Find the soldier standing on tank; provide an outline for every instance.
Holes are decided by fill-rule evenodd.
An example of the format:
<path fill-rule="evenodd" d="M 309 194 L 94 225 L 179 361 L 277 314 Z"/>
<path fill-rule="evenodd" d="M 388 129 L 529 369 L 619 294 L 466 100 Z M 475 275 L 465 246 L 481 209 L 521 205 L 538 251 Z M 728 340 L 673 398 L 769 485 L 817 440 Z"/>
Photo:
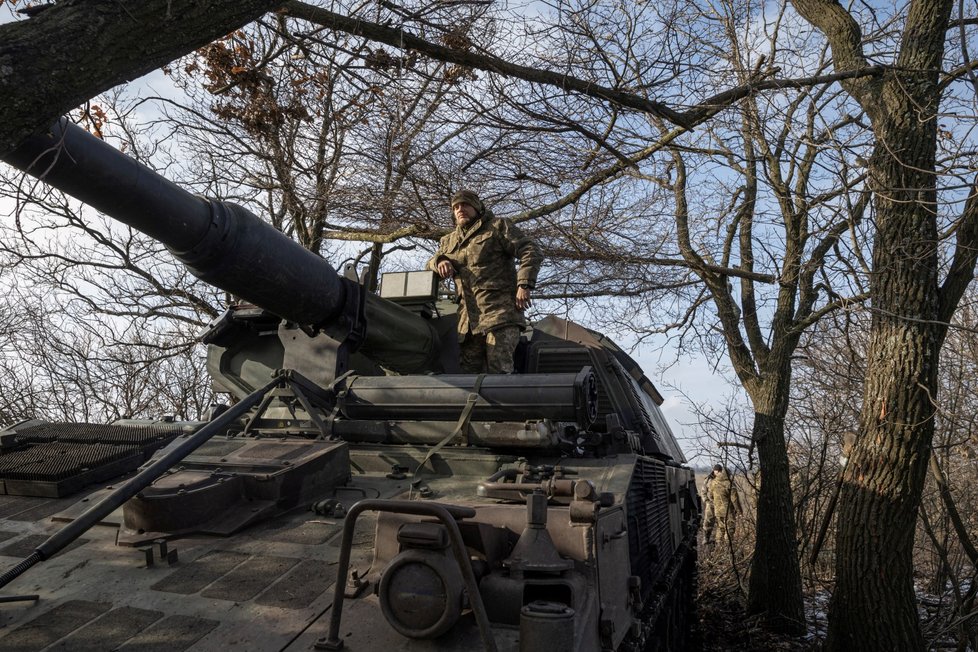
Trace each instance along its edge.
<path fill-rule="evenodd" d="M 719 528 L 719 541 L 731 541 L 736 528 L 736 517 L 740 516 L 743 512 L 740 501 L 739 494 L 732 476 L 729 471 L 719 464 L 714 466 L 713 478 L 709 483 L 709 499 L 712 504 L 715 521 Z"/>
<path fill-rule="evenodd" d="M 457 228 L 441 239 L 436 253 L 426 266 L 444 279 L 454 278 L 460 301 L 458 316 L 458 330 L 460 346 L 460 365 L 467 373 L 512 373 L 514 369 L 513 357 L 525 319 L 522 314 L 530 305 L 530 299 L 543 257 L 537 245 L 518 228 L 504 219 L 496 218 L 472 190 L 459 190 L 450 200 Z M 518 270 L 514 266 L 514 260 L 518 262 Z"/>

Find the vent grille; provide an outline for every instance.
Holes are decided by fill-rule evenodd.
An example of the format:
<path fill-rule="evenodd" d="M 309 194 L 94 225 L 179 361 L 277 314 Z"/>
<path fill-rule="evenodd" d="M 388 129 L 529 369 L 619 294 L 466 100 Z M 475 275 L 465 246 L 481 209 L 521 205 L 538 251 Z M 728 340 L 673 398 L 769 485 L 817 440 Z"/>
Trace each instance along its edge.
<path fill-rule="evenodd" d="M 69 495 L 92 483 L 109 479 L 136 469 L 156 450 L 174 439 L 182 431 L 176 428 L 53 423 L 29 427 L 16 432 L 14 449 L 0 454 L 0 493 L 34 496 L 61 497 Z"/>
<path fill-rule="evenodd" d="M 80 423 L 49 423 L 16 431 L 16 439 L 18 443 L 63 442 L 113 444 L 126 444 L 143 446 L 171 439 L 178 433 L 173 428 L 126 426 Z"/>
<path fill-rule="evenodd" d="M 670 531 L 668 498 L 664 465 L 650 458 L 640 457 L 636 462 L 626 501 L 629 543 L 632 574 L 640 578 L 643 601 L 656 588 L 655 584 L 661 576 L 673 553 L 673 538 Z"/>
<path fill-rule="evenodd" d="M 636 385 L 634 380 L 620 364 L 616 361 L 615 366 L 615 370 L 622 382 L 628 389 L 632 398 L 632 402 L 639 408 L 641 415 L 639 419 L 640 423 L 635 425 L 646 435 L 651 436 L 656 443 L 657 447 L 661 447 L 662 442 L 661 437 L 656 428 L 647 408 L 646 404 Z"/>
<path fill-rule="evenodd" d="M 5 480 L 51 481 L 63 480 L 88 471 L 99 466 L 134 457 L 136 467 L 140 464 L 143 458 L 142 448 L 132 445 L 85 444 L 53 442 L 44 446 L 36 446 L 21 450 L 17 450 L 0 456 L 0 476 Z"/>
<path fill-rule="evenodd" d="M 264 443 L 253 446 L 241 453 L 241 457 L 252 458 L 260 458 L 284 460 L 289 460 L 300 457 L 308 452 L 314 447 L 310 446 L 303 446 L 299 447 L 273 443 Z"/>

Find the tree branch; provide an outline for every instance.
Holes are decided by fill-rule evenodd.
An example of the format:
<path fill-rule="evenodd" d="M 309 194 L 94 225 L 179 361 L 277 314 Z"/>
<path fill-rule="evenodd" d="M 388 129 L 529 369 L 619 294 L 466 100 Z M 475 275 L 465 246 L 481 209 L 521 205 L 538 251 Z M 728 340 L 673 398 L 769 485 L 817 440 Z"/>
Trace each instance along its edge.
<path fill-rule="evenodd" d="M 882 74 L 884 67 L 872 67 L 865 63 L 857 69 L 829 75 L 795 79 L 774 79 L 752 82 L 722 92 L 707 99 L 686 112 L 679 112 L 663 104 L 636 94 L 610 88 L 572 76 L 511 63 L 496 56 L 455 49 L 432 43 L 400 29 L 339 14 L 295 0 L 291 0 L 284 5 L 284 11 L 288 14 L 328 28 L 359 36 L 402 49 L 414 50 L 435 59 L 490 72 L 494 72 L 531 82 L 545 84 L 593 97 L 655 116 L 688 130 L 744 97 L 762 90 L 802 87 Z"/>
<path fill-rule="evenodd" d="M 954 311 L 968 286 L 974 277 L 975 266 L 978 261 L 978 177 L 976 175 L 957 226 L 954 256 L 946 276 L 939 290 L 939 305 L 938 320 L 945 322 L 949 322 Z"/>
<path fill-rule="evenodd" d="M 499 57 L 455 49 L 435 44 L 408 33 L 400 29 L 339 14 L 294 0 L 284 4 L 284 10 L 290 15 L 336 30 L 360 36 L 398 48 L 414 50 L 436 59 L 456 64 L 502 74 L 532 82 L 547 84 L 593 96 L 660 117 L 676 125 L 690 128 L 683 115 L 662 104 L 637 95 L 616 90 L 570 76 L 511 63 Z"/>
<path fill-rule="evenodd" d="M 850 13 L 836 0 L 792 0 L 792 4 L 801 16 L 817 29 L 823 33 L 828 40 L 831 48 L 835 70 L 844 73 L 867 70 L 869 66 L 862 49 L 862 35 L 859 25 Z M 873 101 L 879 92 L 879 85 L 858 79 L 851 78 L 842 82 L 843 87 L 860 103 L 864 110 L 873 115 L 876 108 Z"/>

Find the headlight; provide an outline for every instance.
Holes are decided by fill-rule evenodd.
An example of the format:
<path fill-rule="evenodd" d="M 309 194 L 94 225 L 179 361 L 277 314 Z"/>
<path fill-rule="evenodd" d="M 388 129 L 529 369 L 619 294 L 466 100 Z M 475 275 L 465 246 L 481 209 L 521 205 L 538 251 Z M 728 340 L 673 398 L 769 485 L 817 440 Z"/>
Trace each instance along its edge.
<path fill-rule="evenodd" d="M 426 639 L 438 637 L 448 631 L 457 621 L 461 613 L 463 601 L 463 582 L 456 561 L 443 550 L 408 549 L 395 557 L 383 572 L 378 593 L 383 614 L 393 628 L 403 635 L 412 638 Z"/>

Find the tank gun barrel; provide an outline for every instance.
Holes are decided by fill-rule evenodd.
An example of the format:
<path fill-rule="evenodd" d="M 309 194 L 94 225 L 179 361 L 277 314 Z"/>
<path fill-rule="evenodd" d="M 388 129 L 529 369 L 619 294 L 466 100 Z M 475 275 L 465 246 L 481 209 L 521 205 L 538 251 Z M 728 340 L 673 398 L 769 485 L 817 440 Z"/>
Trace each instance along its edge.
<path fill-rule="evenodd" d="M 341 318 L 355 288 L 339 276 L 329 263 L 239 205 L 197 197 L 67 120 L 58 121 L 47 133 L 28 138 L 15 150 L 3 156 L 3 160 L 78 199 L 101 212 L 161 242 L 200 279 L 292 322 L 315 327 L 328 327 Z M 437 355 L 437 334 L 424 319 L 407 310 L 367 293 L 365 311 L 368 323 L 362 349 L 366 354 L 400 372 L 428 371 Z M 395 325 L 400 336 L 391 339 L 384 331 Z"/>

